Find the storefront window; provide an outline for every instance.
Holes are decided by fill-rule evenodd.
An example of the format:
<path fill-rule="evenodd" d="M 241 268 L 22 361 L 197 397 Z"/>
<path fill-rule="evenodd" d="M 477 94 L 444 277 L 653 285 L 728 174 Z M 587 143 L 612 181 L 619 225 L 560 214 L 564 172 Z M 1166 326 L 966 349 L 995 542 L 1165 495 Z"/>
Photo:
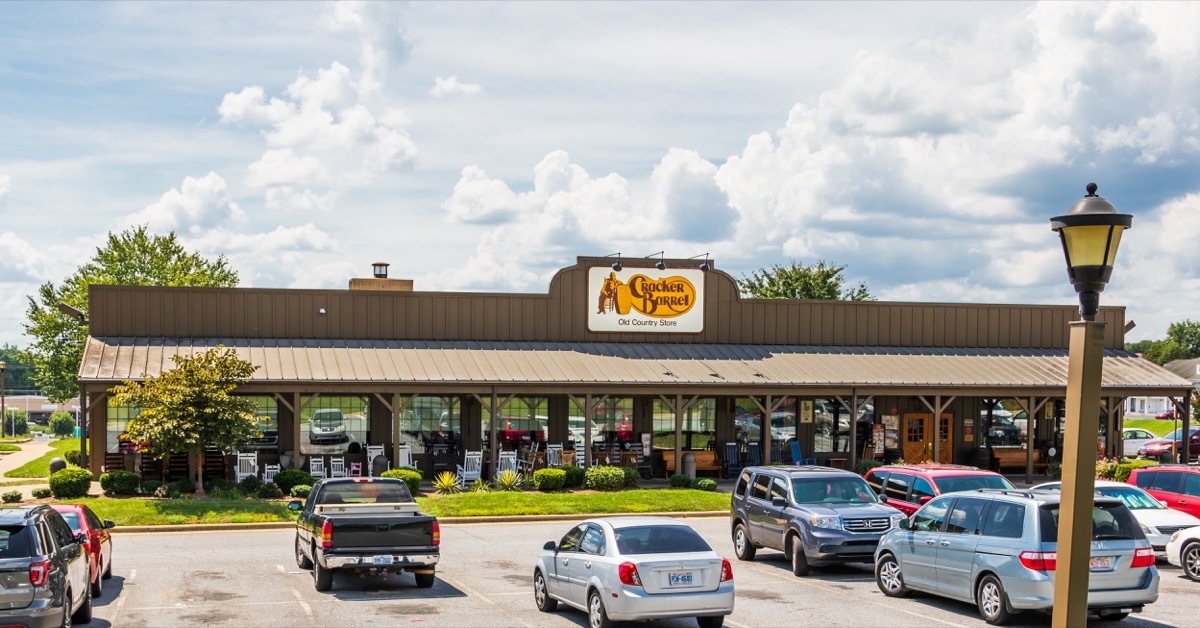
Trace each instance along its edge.
<path fill-rule="evenodd" d="M 591 420 L 591 436 L 594 449 L 610 448 L 612 443 L 617 443 L 623 446 L 640 438 L 633 431 L 633 399 L 629 397 L 607 397 L 593 409 Z M 567 448 L 582 447 L 585 440 L 585 416 L 573 403 L 569 405 Z"/>
<path fill-rule="evenodd" d="M 1029 424 L 1027 412 L 1012 398 L 996 400 L 985 400 L 981 401 L 980 419 L 979 423 L 986 426 L 985 439 L 985 444 L 993 448 L 1024 448 L 1027 441 Z"/>
<path fill-rule="evenodd" d="M 744 449 L 747 444 L 753 442 L 762 442 L 762 412 L 752 398 L 736 398 L 734 402 L 734 433 L 740 447 Z M 770 424 L 772 442 L 784 446 L 797 436 L 797 401 L 788 398 L 772 412 Z"/>
<path fill-rule="evenodd" d="M 836 399 L 812 399 L 812 422 L 814 430 L 814 453 L 848 453 L 850 448 L 850 431 L 853 427 L 850 418 L 850 412 Z M 864 425 L 868 417 L 873 417 L 873 408 L 864 407 L 860 416 Z"/>
<path fill-rule="evenodd" d="M 361 447 L 365 445 L 369 421 L 369 402 L 367 396 L 319 396 L 314 399 L 310 397 L 303 398 L 300 416 L 301 454 L 342 454 L 347 452 L 352 443 Z"/>
<path fill-rule="evenodd" d="M 275 397 L 267 395 L 252 395 L 244 398 L 253 401 L 256 405 L 255 420 L 256 426 L 261 435 L 254 438 L 247 444 L 247 449 L 271 452 L 278 452 L 279 434 L 278 406 Z"/>
<path fill-rule="evenodd" d="M 534 442 L 545 444 L 548 431 L 548 400 L 544 397 L 516 397 L 502 405 L 497 417 L 497 440 L 502 450 L 517 450 L 531 447 Z M 485 406 L 482 413 L 483 449 L 491 449 L 491 414 Z"/>
<path fill-rule="evenodd" d="M 701 450 L 715 448 L 716 402 L 715 398 L 706 398 L 698 400 L 689 407 L 683 416 L 681 450 Z M 675 432 L 675 414 L 660 398 L 653 401 L 652 417 L 653 445 L 655 449 L 674 449 L 676 445 Z"/>
<path fill-rule="evenodd" d="M 410 444 L 414 454 L 431 452 L 435 447 L 442 447 L 452 451 L 458 451 L 461 447 L 461 400 L 457 397 L 448 397 L 419 395 L 410 400 L 402 414 L 400 423 L 401 443 Z"/>
<path fill-rule="evenodd" d="M 136 453 L 136 447 L 126 436 L 126 431 L 130 420 L 140 414 L 141 408 L 113 405 L 113 398 L 109 396 L 107 406 L 106 453 Z"/>

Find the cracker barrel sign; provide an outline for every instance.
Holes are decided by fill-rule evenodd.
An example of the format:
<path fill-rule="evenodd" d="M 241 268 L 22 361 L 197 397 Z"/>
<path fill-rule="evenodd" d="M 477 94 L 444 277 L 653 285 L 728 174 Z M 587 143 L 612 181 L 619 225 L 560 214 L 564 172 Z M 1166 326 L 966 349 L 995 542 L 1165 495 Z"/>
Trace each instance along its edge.
<path fill-rule="evenodd" d="M 662 271 L 652 268 L 631 268 L 615 271 L 608 267 L 591 267 L 588 272 L 588 329 L 593 332 L 652 333 L 697 333 L 703 331 L 703 298 L 704 272 L 692 269 L 667 269 Z"/>

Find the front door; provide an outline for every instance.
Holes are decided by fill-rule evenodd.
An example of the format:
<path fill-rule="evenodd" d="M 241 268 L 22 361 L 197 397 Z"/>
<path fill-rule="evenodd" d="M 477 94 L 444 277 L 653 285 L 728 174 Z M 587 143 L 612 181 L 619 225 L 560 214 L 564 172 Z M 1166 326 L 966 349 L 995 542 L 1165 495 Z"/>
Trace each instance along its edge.
<path fill-rule="evenodd" d="M 948 413 L 942 413 L 938 428 L 938 458 L 934 460 L 933 450 L 934 428 L 933 415 L 929 413 L 905 413 L 903 419 L 903 449 L 905 461 L 914 464 L 931 461 L 949 464 L 953 459 L 952 443 L 953 417 Z"/>

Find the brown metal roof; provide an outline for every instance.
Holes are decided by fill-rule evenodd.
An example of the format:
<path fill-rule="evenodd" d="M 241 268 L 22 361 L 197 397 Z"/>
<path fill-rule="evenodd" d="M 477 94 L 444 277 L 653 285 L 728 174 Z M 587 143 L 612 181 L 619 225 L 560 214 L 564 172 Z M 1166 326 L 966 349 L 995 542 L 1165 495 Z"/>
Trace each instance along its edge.
<path fill-rule="evenodd" d="M 414 389 L 424 386 L 538 386 L 566 390 L 581 386 L 592 388 L 688 388 L 696 390 L 797 388 L 816 389 L 911 390 L 911 394 L 974 389 L 1025 394 L 1062 392 L 1067 374 L 1067 350 L 1046 349 L 972 349 L 766 345 L 539 342 L 318 340 L 306 339 L 171 339 L 113 337 L 88 339 L 79 378 L 84 385 L 143 379 L 173 367 L 172 356 L 187 355 L 224 344 L 257 366 L 250 385 L 373 385 Z M 1193 384 L 1152 362 L 1125 351 L 1108 349 L 1105 354 L 1103 387 L 1108 394 L 1185 394 Z"/>

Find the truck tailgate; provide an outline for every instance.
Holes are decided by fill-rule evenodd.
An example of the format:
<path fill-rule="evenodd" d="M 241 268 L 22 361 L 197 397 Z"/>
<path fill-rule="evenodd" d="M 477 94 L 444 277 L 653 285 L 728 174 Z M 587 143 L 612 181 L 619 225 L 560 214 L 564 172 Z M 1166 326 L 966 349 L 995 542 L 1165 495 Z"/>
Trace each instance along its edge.
<path fill-rule="evenodd" d="M 332 551 L 365 551 L 386 550 L 393 553 L 399 547 L 408 552 L 427 552 L 435 549 L 433 545 L 433 525 L 436 518 L 429 516 L 420 516 L 394 517 L 365 515 L 352 517 L 334 516 L 329 519 L 332 526 Z"/>

